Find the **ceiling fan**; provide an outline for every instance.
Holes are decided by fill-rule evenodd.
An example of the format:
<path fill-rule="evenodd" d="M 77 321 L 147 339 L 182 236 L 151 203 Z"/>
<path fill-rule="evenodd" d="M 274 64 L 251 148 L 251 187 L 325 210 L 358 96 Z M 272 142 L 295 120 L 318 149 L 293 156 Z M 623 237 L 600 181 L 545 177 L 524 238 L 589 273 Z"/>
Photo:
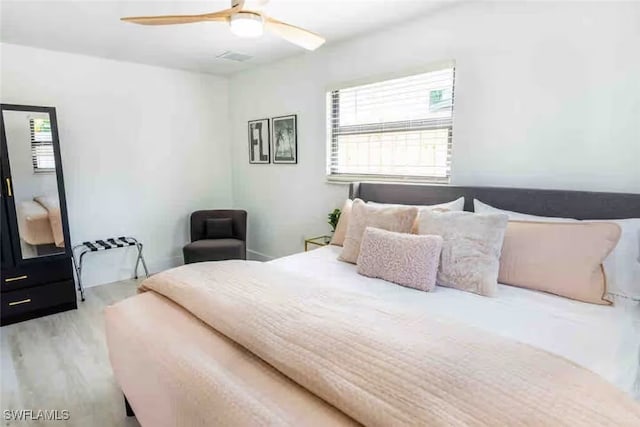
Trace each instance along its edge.
<path fill-rule="evenodd" d="M 122 21 L 145 25 L 170 25 L 214 21 L 228 23 L 232 33 L 240 37 L 260 37 L 265 30 L 275 34 L 289 42 L 312 51 L 321 46 L 326 41 L 323 37 L 310 31 L 279 21 L 264 14 L 260 9 L 269 0 L 254 0 L 249 2 L 255 7 L 251 9 L 245 9 L 246 0 L 231 0 L 231 8 L 216 12 L 192 15 L 146 16 L 121 18 Z"/>

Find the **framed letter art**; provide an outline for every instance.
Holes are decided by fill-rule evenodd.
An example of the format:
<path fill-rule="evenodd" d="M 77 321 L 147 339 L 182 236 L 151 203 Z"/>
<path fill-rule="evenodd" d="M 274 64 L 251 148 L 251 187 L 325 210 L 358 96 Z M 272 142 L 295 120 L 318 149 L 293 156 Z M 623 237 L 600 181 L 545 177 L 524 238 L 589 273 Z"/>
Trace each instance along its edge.
<path fill-rule="evenodd" d="M 273 157 L 273 164 L 297 164 L 297 115 L 284 116 L 272 118 L 272 136 L 271 140 Z"/>
<path fill-rule="evenodd" d="M 252 120 L 248 122 L 248 133 L 249 155 L 249 164 L 266 164 L 270 163 L 270 138 L 269 119 Z"/>

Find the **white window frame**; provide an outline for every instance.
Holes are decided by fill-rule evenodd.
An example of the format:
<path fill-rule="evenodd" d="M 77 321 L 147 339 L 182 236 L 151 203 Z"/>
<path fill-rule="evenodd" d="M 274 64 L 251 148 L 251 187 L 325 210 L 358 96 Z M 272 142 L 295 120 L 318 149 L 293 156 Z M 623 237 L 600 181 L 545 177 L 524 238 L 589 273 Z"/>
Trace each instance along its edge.
<path fill-rule="evenodd" d="M 454 81 L 452 89 L 452 100 L 455 105 L 455 76 L 456 66 L 455 61 L 451 60 L 431 64 L 425 67 L 408 71 L 377 76 L 332 86 L 326 89 L 326 119 L 327 127 L 326 178 L 328 182 L 337 183 L 347 183 L 361 181 L 412 182 L 446 184 L 450 183 L 451 173 L 451 160 L 453 140 L 453 121 L 454 110 L 450 120 L 434 119 L 415 120 L 411 121 L 364 125 L 344 126 L 339 134 L 335 132 L 335 115 L 333 92 L 354 87 L 417 75 L 452 68 L 454 75 Z M 332 154 L 337 149 L 337 135 L 347 133 L 356 134 L 360 133 L 365 134 L 377 130 L 381 133 L 394 131 L 394 128 L 401 130 L 421 130 L 448 129 L 449 135 L 447 150 L 447 172 L 445 177 L 431 176 L 418 176 L 340 173 L 334 171 Z"/>

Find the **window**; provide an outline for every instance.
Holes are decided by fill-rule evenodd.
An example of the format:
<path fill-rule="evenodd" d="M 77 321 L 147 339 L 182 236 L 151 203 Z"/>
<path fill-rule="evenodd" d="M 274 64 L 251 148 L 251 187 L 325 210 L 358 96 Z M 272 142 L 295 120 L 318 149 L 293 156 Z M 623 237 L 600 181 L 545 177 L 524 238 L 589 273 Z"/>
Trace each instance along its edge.
<path fill-rule="evenodd" d="M 31 143 L 31 151 L 33 168 L 35 173 L 55 172 L 55 163 L 50 120 L 41 118 L 29 118 L 30 125 Z"/>
<path fill-rule="evenodd" d="M 328 133 L 329 143 L 327 171 L 330 179 L 341 180 L 353 180 L 373 178 L 449 182 L 452 139 L 454 82 L 455 71 L 453 65 L 434 71 L 331 91 L 327 94 L 328 112 Z"/>

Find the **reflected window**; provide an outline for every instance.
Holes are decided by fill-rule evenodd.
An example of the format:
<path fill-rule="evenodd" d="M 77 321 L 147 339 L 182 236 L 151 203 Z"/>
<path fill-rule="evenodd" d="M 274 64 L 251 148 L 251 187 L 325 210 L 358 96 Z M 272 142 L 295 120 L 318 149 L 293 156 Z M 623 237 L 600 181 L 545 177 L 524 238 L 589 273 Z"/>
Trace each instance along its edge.
<path fill-rule="evenodd" d="M 42 118 L 29 118 L 31 141 L 31 154 L 34 173 L 51 173 L 55 172 L 55 162 L 54 155 L 50 120 Z"/>

